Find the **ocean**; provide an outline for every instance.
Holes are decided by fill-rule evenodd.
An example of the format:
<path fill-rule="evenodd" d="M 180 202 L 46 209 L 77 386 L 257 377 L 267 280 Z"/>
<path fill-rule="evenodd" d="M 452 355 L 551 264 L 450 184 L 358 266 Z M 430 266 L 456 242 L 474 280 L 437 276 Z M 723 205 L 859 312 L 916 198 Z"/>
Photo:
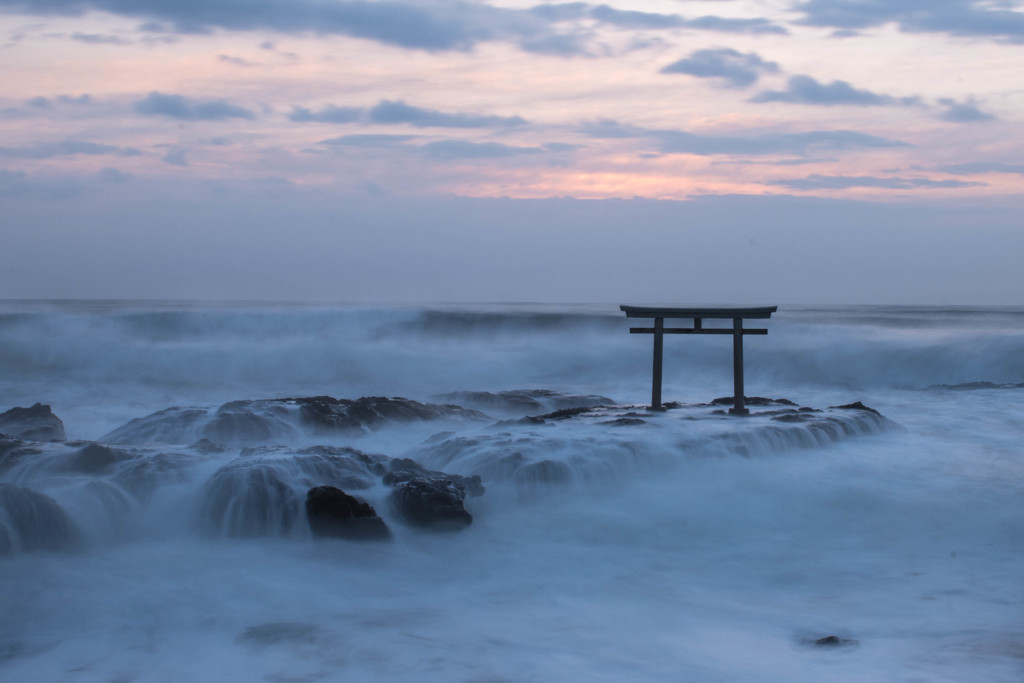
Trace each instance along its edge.
<path fill-rule="evenodd" d="M 750 417 L 729 416 L 711 400 L 732 394 L 732 348 L 729 336 L 666 336 L 663 393 L 670 410 L 650 413 L 651 336 L 633 335 L 617 304 L 339 305 L 317 303 L 81 301 L 0 301 L 0 412 L 42 403 L 64 422 L 66 442 L 0 439 L 0 571 L 0 680 L 9 681 L 833 681 L 1024 681 L 1024 308 L 779 306 L 764 335 L 745 338 L 746 394 L 773 400 L 753 403 Z M 473 522 L 457 529 L 416 526 L 394 511 L 398 466 L 464 483 L 479 475 L 483 493 L 460 493 Z M 308 490 L 321 484 L 342 487 L 380 512 L 392 535 L 384 542 L 315 537 L 302 507 Z"/>

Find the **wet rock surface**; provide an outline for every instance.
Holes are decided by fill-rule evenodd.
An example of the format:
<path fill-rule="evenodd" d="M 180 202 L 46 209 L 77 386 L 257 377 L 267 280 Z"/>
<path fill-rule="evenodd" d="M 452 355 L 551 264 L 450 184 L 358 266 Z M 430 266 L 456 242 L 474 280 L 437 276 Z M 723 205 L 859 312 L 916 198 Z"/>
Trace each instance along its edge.
<path fill-rule="evenodd" d="M 340 538 L 350 540 L 389 540 L 392 535 L 386 524 L 369 504 L 358 499 L 333 486 L 317 486 L 307 492 L 305 503 L 306 514 L 310 529 L 314 536 L 320 538 Z"/>
<path fill-rule="evenodd" d="M 0 546 L 1 554 L 8 554 L 19 551 L 53 550 L 70 550 L 79 544 L 79 535 L 67 513 L 53 498 L 35 491 L 6 483 L 0 483 Z"/>
<path fill-rule="evenodd" d="M 402 483 L 396 486 L 390 497 L 390 505 L 398 517 L 406 524 L 422 528 L 441 531 L 462 529 L 470 525 L 473 519 L 462 503 L 466 495 L 465 489 L 454 480 L 435 479 L 431 481 L 415 480 Z"/>
<path fill-rule="evenodd" d="M 423 403 L 400 397 L 365 397 L 353 400 L 320 396 L 316 397 L 233 401 L 216 408 L 172 408 L 135 419 L 105 435 L 100 441 L 118 444 L 151 443 L 184 444 L 206 441 L 223 445 L 261 444 L 276 441 L 288 441 L 304 435 L 356 435 L 394 424 L 440 420 L 463 422 L 483 421 L 489 419 L 483 413 L 456 405 Z"/>
<path fill-rule="evenodd" d="M 843 638 L 833 635 L 817 638 L 813 644 L 818 647 L 829 648 L 847 647 L 855 645 L 859 642 L 853 639 Z"/>
<path fill-rule="evenodd" d="M 110 470 L 113 465 L 134 458 L 132 454 L 124 450 L 111 448 L 97 443 L 90 443 L 65 457 L 62 466 L 65 471 L 90 474 L 94 474 Z"/>
<path fill-rule="evenodd" d="M 16 407 L 0 414 L 0 433 L 19 439 L 45 442 L 66 440 L 65 428 L 63 423 L 52 411 L 51 406 L 39 402 L 28 408 Z"/>
<path fill-rule="evenodd" d="M 484 411 L 527 414 L 554 411 L 573 408 L 607 406 L 615 405 L 615 401 L 607 397 L 598 395 L 577 395 L 542 389 L 529 389 L 494 392 L 480 391 L 462 391 L 440 394 L 433 397 L 437 400 L 471 407 Z"/>

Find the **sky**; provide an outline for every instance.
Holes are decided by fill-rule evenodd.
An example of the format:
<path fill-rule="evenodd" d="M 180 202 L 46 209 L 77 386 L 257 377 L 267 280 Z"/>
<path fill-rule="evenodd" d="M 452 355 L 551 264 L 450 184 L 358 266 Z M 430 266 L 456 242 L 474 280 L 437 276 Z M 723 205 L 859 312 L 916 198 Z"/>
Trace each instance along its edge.
<path fill-rule="evenodd" d="M 777 303 L 1023 304 L 1024 80 L 1024 3 L 1007 0 L 650 0 L 611 3 L 465 0 L 0 0 L 0 298 L 162 298 L 372 301 L 545 301 Z"/>

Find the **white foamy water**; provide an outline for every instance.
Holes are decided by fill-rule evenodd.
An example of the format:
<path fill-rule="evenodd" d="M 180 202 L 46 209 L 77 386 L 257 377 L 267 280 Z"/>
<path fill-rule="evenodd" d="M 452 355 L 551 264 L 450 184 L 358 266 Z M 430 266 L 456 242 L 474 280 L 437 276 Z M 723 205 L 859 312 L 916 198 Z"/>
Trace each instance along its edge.
<path fill-rule="evenodd" d="M 0 681 L 667 681 L 1019 681 L 1024 679 L 1024 386 L 1024 331 L 1024 310 L 961 308 L 782 308 L 766 325 L 769 336 L 746 338 L 747 392 L 821 409 L 861 401 L 889 418 L 883 422 L 862 411 L 824 411 L 818 423 L 729 418 L 693 405 L 654 416 L 635 410 L 643 424 L 612 424 L 628 407 L 529 426 L 493 422 L 556 409 L 479 408 L 492 418 L 383 424 L 365 433 L 275 433 L 266 443 L 283 447 L 240 455 L 241 443 L 203 454 L 180 444 L 121 444 L 131 458 L 102 467 L 75 454 L 85 445 L 46 446 L 0 471 L 0 482 L 48 495 L 69 514 L 78 541 L 68 550 L 15 548 L 0 560 Z M 64 421 L 69 440 L 97 440 L 135 418 L 174 406 L 210 409 L 228 401 L 307 396 L 398 396 L 439 403 L 447 392 L 543 389 L 640 405 L 650 398 L 650 337 L 626 334 L 629 324 L 615 306 L 362 307 L 50 302 L 0 306 L 0 411 L 43 401 Z M 376 480 L 355 491 L 382 512 L 395 536 L 389 543 L 313 539 L 302 515 L 274 519 L 263 533 L 240 534 L 201 523 L 218 472 L 274 472 L 282 484 L 274 506 L 318 483 L 325 470 L 299 451 L 314 444 L 414 459 L 430 469 L 483 477 L 486 493 L 464 501 L 475 521 L 463 531 L 438 533 L 405 526 L 387 515 L 388 488 Z M 665 344 L 665 399 L 698 404 L 732 392 L 729 337 L 668 337 Z M 829 635 L 846 641 L 830 648 L 814 642 Z"/>

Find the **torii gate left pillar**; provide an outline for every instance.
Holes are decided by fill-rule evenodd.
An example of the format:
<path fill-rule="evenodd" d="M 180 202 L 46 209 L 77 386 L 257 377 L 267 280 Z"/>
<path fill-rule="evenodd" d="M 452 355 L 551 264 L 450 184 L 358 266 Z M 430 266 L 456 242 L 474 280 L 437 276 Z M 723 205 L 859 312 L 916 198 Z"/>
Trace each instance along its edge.
<path fill-rule="evenodd" d="M 663 410 L 661 394 L 662 390 L 663 334 L 731 334 L 733 338 L 734 404 L 729 413 L 736 415 L 750 414 L 744 404 L 743 351 L 743 335 L 767 335 L 767 329 L 744 328 L 743 319 L 768 319 L 778 306 L 749 308 L 687 308 L 623 306 L 619 308 L 630 318 L 651 318 L 655 322 L 652 328 L 630 328 L 630 333 L 654 334 L 651 410 Z M 678 319 L 693 319 L 693 328 L 665 328 L 664 323 L 665 318 Z M 703 323 L 704 318 L 732 320 L 732 328 L 704 328 Z"/>

